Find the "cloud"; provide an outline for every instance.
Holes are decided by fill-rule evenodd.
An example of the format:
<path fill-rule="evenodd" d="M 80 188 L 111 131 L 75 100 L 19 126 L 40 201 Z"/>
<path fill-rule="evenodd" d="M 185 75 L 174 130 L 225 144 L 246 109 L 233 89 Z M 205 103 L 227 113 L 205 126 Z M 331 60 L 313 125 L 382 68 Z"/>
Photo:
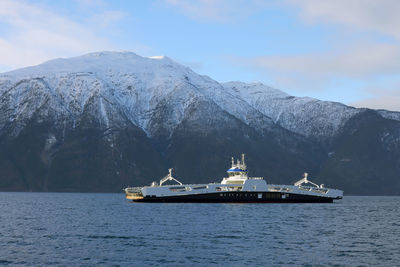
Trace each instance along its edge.
<path fill-rule="evenodd" d="M 123 12 L 119 11 L 109 10 L 111 11 L 106 11 L 96 14 L 92 16 L 92 20 L 95 24 L 96 22 L 98 27 L 99 23 L 98 25 L 99 22 L 101 26 L 105 27 L 113 24 L 121 20 L 125 17 L 125 14 Z"/>
<path fill-rule="evenodd" d="M 394 0 L 384 0 L 380 1 L 368 0 L 354 0 L 350 1 L 338 0 L 287 0 L 280 3 L 281 8 L 285 9 L 292 14 L 297 14 L 297 18 L 306 26 L 317 25 L 323 30 L 325 26 L 329 26 L 329 44 L 323 48 L 323 52 L 296 53 L 295 46 L 291 53 L 280 53 L 270 54 L 266 53 L 251 57 L 242 57 L 234 56 L 230 59 L 239 66 L 248 68 L 260 72 L 271 81 L 272 85 L 294 92 L 304 92 L 321 95 L 321 91 L 331 95 L 336 90 L 341 93 L 356 95 L 366 98 L 356 104 L 383 108 L 386 104 L 388 108 L 396 107 L 395 102 L 399 100 L 400 86 L 387 90 L 385 84 L 378 84 L 384 77 L 394 79 L 400 79 L 400 9 L 400 1 Z M 375 84 L 376 91 L 372 94 L 367 84 Z"/>
<path fill-rule="evenodd" d="M 356 107 L 364 108 L 366 107 L 376 109 L 386 109 L 394 111 L 400 111 L 400 96 L 399 92 L 400 86 L 400 81 L 394 86 L 384 88 L 380 87 L 371 87 L 367 89 L 370 95 L 370 96 L 355 102 L 349 104 Z"/>
<path fill-rule="evenodd" d="M 181 13 L 193 19 L 209 22 L 227 23 L 236 21 L 253 14 L 258 11 L 263 7 L 267 6 L 272 4 L 261 0 L 238 0 L 234 1 L 228 0 L 194 0 L 190 1 L 180 0 L 167 0 L 163 1 L 168 5 L 176 9 Z"/>
<path fill-rule="evenodd" d="M 290 55 L 269 55 L 247 58 L 232 57 L 231 60 L 234 64 L 247 67 L 261 73 L 270 78 L 271 85 L 291 92 L 319 94 L 324 91 L 327 93 L 329 89 L 332 93 L 334 88 L 341 89 L 347 87 L 351 88 L 353 84 L 363 84 L 374 83 L 379 88 L 379 81 L 383 77 L 400 78 L 400 47 L 395 45 L 376 43 L 370 44 L 361 44 L 350 46 L 345 49 L 339 49 L 326 53 L 313 53 Z M 359 95 L 363 95 L 365 90 L 358 85 L 352 89 L 359 91 Z M 386 91 L 381 91 L 380 94 L 386 93 Z"/>
<path fill-rule="evenodd" d="M 288 74 L 301 77 L 310 76 L 320 79 L 344 77 L 351 78 L 363 78 L 374 77 L 384 74 L 399 74 L 400 68 L 400 45 L 398 41 L 385 42 L 370 36 L 361 35 L 351 40 L 343 40 L 343 31 L 349 31 L 348 25 L 353 29 L 353 33 L 359 30 L 370 30 L 384 34 L 400 39 L 400 1 L 394 0 L 384 0 L 380 1 L 370 0 L 327 0 L 323 1 L 317 0 L 286 0 L 284 6 L 297 7 L 300 18 L 304 21 L 315 23 L 327 23 L 337 25 L 346 25 L 346 28 L 341 28 L 336 36 L 332 36 L 331 48 L 325 52 L 302 54 L 286 54 L 261 55 L 257 57 L 242 59 L 242 62 L 259 69 L 277 74 Z"/>
<path fill-rule="evenodd" d="M 214 22 L 230 22 L 253 15 L 255 13 L 278 7 L 285 9 L 291 9 L 296 8 L 300 19 L 307 23 L 324 23 L 348 26 L 359 29 L 373 31 L 400 39 L 400 5 L 400 1 L 396 0 L 382 0 L 378 1 L 374 0 L 299 0 L 268 1 L 258 0 L 192 0 L 188 1 L 184 0 L 161 0 L 168 5 L 174 8 L 183 14 L 193 19 Z M 95 0 L 85 0 L 90 2 Z"/>
<path fill-rule="evenodd" d="M 382 75 L 398 74 L 400 69 L 400 47 L 396 45 L 377 43 L 372 44 L 361 44 L 350 46 L 343 50 L 332 51 L 329 53 L 314 53 L 291 55 L 267 55 L 251 58 L 239 59 L 239 62 L 243 63 L 270 73 L 294 76 L 310 77 L 311 80 L 316 79 L 353 78 L 357 78 L 366 79 Z"/>
<path fill-rule="evenodd" d="M 78 7 L 83 9 L 87 10 L 95 8 L 104 7 L 106 6 L 105 2 L 102 0 L 74 0 L 74 1 Z"/>
<path fill-rule="evenodd" d="M 400 38 L 400 1 L 396 0 L 382 0 L 378 1 L 374 0 L 323 0 L 288 0 L 284 2 L 288 5 L 299 8 L 299 17 L 304 21 L 311 23 L 327 23 L 340 24 L 345 26 L 363 30 L 373 31 L 393 37 L 399 40 Z"/>
<path fill-rule="evenodd" d="M 99 30 L 94 27 L 96 23 L 92 20 L 101 20 L 103 24 L 98 24 L 104 26 L 104 23 L 112 23 L 122 18 L 116 12 L 102 13 L 93 14 L 86 22 L 79 22 L 62 15 L 56 13 L 48 7 L 41 5 L 23 1 L 3 0 L 0 3 L 0 23 L 6 26 L 8 30 L 0 33 L 0 61 L 2 65 L 11 68 L 15 68 L 30 65 L 38 64 L 46 60 L 57 57 L 65 57 L 90 52 L 96 50 L 103 50 L 112 49 L 113 45 L 107 39 L 100 37 Z M 100 16 L 98 19 L 94 15 Z"/>

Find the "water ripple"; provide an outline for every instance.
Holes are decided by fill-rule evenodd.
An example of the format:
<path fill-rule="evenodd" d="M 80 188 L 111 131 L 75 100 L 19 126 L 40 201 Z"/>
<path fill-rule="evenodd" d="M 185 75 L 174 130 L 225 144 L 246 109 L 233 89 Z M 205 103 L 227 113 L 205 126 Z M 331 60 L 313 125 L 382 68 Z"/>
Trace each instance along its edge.
<path fill-rule="evenodd" d="M 40 265 L 83 266 L 105 265 L 110 266 L 191 266 L 195 265 L 208 266 L 289 266 L 397 266 L 399 261 L 400 225 L 397 218 L 400 213 L 400 197 L 345 197 L 342 201 L 332 204 L 189 204 L 136 204 L 125 201 L 123 194 L 18 193 L 0 193 L 0 265 L 42 266 Z"/>

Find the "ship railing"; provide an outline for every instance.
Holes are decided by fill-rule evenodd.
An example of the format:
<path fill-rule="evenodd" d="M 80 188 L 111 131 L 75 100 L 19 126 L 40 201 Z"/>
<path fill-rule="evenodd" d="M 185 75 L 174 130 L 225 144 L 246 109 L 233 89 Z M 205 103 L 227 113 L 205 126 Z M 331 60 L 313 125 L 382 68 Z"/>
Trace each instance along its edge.
<path fill-rule="evenodd" d="M 264 180 L 264 178 L 262 177 L 248 177 L 248 179 L 255 180 Z"/>
<path fill-rule="evenodd" d="M 174 192 L 178 192 L 191 191 L 192 189 L 192 187 L 188 186 L 171 186 L 173 187 L 169 187 L 169 190 Z"/>
<path fill-rule="evenodd" d="M 319 189 L 312 189 L 311 191 L 316 193 L 327 194 L 329 190 L 327 189 L 323 189 L 317 188 Z"/>
<path fill-rule="evenodd" d="M 298 188 L 301 190 L 306 191 L 310 191 L 313 189 L 311 187 L 299 186 Z"/>
<path fill-rule="evenodd" d="M 274 186 L 269 186 L 268 189 L 270 192 L 290 192 L 294 190 L 291 188 L 286 187 Z"/>
<path fill-rule="evenodd" d="M 126 194 L 126 198 L 134 200 L 135 199 L 139 199 L 143 198 L 143 195 L 141 189 L 143 188 L 139 187 L 127 187 L 129 188 L 125 188 L 124 190 Z"/>
<path fill-rule="evenodd" d="M 298 186 L 299 190 L 311 192 L 322 194 L 327 194 L 329 191 L 329 189 L 323 188 L 319 188 L 311 186 Z"/>
<path fill-rule="evenodd" d="M 130 194 L 137 193 L 141 193 L 141 191 L 142 187 L 130 187 L 126 188 L 123 190 L 127 193 L 132 193 Z"/>

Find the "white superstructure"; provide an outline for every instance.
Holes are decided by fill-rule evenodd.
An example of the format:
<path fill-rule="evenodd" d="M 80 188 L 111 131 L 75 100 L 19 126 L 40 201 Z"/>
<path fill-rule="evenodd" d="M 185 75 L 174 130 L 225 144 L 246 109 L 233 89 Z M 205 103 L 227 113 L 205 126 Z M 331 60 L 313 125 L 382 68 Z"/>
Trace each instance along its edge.
<path fill-rule="evenodd" d="M 335 189 L 324 188 L 324 186 L 315 184 L 307 179 L 307 172 L 304 177 L 293 185 L 289 185 L 267 184 L 266 180 L 262 177 L 248 177 L 248 171 L 245 163 L 244 154 L 242 154 L 242 159 L 235 162 L 232 157 L 232 167 L 227 170 L 228 177 L 224 177 L 220 183 L 198 184 L 183 184 L 172 176 L 172 169 L 169 169 L 169 174 L 161 179 L 159 183 L 153 181 L 152 186 L 124 188 L 127 198 L 136 201 L 151 201 L 204 202 L 308 202 L 332 202 L 333 199 L 340 199 L 343 195 L 343 191 Z M 162 185 L 167 181 L 173 181 L 177 183 L 176 185 Z"/>

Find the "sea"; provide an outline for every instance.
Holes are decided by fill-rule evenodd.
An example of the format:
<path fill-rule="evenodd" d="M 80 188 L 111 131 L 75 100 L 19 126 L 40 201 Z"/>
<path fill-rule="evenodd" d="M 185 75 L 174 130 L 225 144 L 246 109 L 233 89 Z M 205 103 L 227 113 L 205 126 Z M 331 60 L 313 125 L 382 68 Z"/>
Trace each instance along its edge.
<path fill-rule="evenodd" d="M 126 200 L 124 194 L 68 193 L 23 193 L 1 192 L 0 197 L 0 266 L 400 266 L 400 197 L 345 196 L 342 200 L 328 204 L 245 204 L 133 203 Z"/>

